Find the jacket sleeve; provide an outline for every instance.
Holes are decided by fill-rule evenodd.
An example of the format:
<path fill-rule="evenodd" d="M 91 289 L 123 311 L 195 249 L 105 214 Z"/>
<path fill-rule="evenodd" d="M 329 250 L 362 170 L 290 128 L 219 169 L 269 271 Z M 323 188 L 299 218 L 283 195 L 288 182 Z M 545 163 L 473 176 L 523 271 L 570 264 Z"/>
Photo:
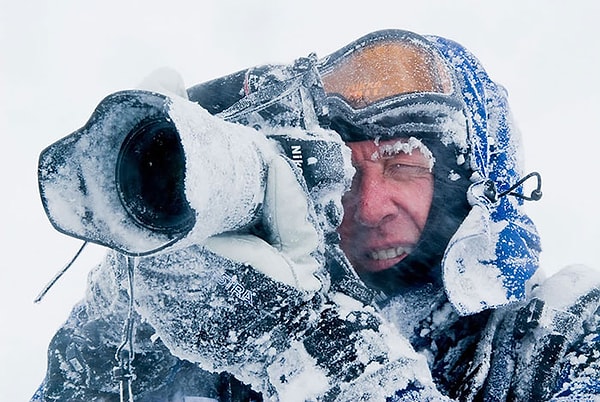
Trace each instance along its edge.
<path fill-rule="evenodd" d="M 565 269 L 565 274 L 570 273 L 570 278 L 562 281 L 561 287 L 553 290 L 552 294 L 557 298 L 561 297 L 561 288 L 564 292 L 570 290 L 574 292 L 577 297 L 574 302 L 560 311 L 564 314 L 557 314 L 553 320 L 556 324 L 558 334 L 554 334 L 565 352 L 559 361 L 556 378 L 556 392 L 553 396 L 553 400 L 572 400 L 596 396 L 600 395 L 600 272 L 592 268 L 581 266 L 574 266 Z"/>

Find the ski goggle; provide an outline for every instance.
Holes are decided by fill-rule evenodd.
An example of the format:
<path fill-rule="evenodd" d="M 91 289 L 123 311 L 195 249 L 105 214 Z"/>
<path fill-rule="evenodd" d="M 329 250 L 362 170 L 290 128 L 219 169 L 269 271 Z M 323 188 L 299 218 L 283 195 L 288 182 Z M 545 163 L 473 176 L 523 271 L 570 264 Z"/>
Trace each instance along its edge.
<path fill-rule="evenodd" d="M 398 30 L 386 30 L 370 34 L 350 44 L 322 60 L 319 67 L 323 87 L 327 97 L 331 127 L 340 133 L 345 141 L 357 141 L 376 138 L 391 138 L 410 135 L 425 136 L 442 131 L 455 130 L 466 132 L 466 120 L 462 111 L 462 103 L 456 95 L 454 76 L 442 56 L 425 38 L 411 32 Z"/>

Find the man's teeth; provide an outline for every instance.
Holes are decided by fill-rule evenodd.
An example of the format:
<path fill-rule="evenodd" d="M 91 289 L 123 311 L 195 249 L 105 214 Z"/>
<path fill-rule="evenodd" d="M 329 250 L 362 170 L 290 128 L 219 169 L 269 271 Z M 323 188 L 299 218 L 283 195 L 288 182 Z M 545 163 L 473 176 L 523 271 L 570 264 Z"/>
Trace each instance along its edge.
<path fill-rule="evenodd" d="M 399 246 L 401 247 L 392 248 L 381 250 L 374 251 L 370 253 L 371 259 L 378 260 L 390 259 L 395 258 L 403 254 L 409 254 L 413 249 L 409 247 L 405 247 Z"/>

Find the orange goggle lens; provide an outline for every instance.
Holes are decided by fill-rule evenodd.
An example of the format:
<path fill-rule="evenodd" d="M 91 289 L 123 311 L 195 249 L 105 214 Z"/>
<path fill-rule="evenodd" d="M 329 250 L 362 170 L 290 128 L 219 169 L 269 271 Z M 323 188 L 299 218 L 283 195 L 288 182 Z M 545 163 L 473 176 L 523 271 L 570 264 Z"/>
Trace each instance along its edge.
<path fill-rule="evenodd" d="M 332 60 L 330 65 L 322 73 L 322 80 L 325 92 L 329 95 L 336 95 L 342 98 L 354 109 L 361 109 L 381 100 L 404 94 L 421 92 L 428 93 L 451 94 L 453 89 L 451 76 L 440 56 L 429 48 L 417 41 L 408 39 L 402 40 L 391 39 L 368 44 L 351 50 L 337 60 Z"/>

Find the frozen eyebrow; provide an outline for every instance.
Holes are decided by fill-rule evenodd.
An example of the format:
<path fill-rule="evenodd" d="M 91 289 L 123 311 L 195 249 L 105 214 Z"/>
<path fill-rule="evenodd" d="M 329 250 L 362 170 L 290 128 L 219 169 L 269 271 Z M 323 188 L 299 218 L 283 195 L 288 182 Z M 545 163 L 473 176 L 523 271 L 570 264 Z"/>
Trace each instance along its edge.
<path fill-rule="evenodd" d="M 411 155 L 414 149 L 418 149 L 424 156 L 428 162 L 428 167 L 431 172 L 435 163 L 435 158 L 429 148 L 418 139 L 411 136 L 408 140 L 400 140 L 392 144 L 378 145 L 378 150 L 371 155 L 371 159 L 374 161 L 383 158 L 392 157 L 401 153 Z"/>

